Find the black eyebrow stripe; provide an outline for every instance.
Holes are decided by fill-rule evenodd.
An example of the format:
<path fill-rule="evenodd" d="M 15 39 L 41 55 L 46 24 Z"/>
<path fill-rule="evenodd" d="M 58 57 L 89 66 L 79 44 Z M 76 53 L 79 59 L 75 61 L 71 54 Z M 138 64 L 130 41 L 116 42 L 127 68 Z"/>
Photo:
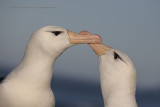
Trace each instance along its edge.
<path fill-rule="evenodd" d="M 6 77 L 0 77 L 0 83 L 2 83 L 5 78 Z"/>
<path fill-rule="evenodd" d="M 116 53 L 117 57 L 118 58 L 125 63 L 127 63 L 121 58 L 123 57 L 119 56 L 114 50 L 114 57 Z"/>
<path fill-rule="evenodd" d="M 52 33 L 53 33 L 57 36 L 62 33 L 64 32 L 62 31 L 52 31 Z"/>

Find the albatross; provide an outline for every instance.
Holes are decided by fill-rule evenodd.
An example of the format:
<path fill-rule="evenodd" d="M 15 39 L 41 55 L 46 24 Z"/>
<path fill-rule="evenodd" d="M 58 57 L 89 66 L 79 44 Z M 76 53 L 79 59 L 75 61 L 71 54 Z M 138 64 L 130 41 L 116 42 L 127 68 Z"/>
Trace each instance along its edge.
<path fill-rule="evenodd" d="M 33 34 L 30 38 L 26 47 L 25 53 L 23 58 L 19 65 L 13 69 L 4 80 L 0 82 L 0 107 L 54 107 L 55 105 L 55 100 L 54 95 L 51 89 L 51 81 L 53 70 L 53 65 L 57 57 L 62 54 L 65 50 L 66 49 L 76 44 L 89 43 L 101 43 L 101 38 L 97 35 L 87 35 L 78 34 L 69 30 L 67 30 L 63 28 L 55 26 L 48 26 L 41 28 L 35 32 Z"/>
<path fill-rule="evenodd" d="M 99 59 L 100 64 L 99 65 L 100 79 L 102 94 L 104 102 L 104 106 L 107 107 L 137 107 L 137 105 L 135 95 L 136 89 L 137 77 L 136 70 L 132 62 L 128 56 L 123 52 L 119 50 L 115 49 L 103 44 L 89 44 L 90 46 L 97 55 Z M 85 35 L 91 34 L 87 31 L 83 31 L 79 34 L 87 34 Z"/>

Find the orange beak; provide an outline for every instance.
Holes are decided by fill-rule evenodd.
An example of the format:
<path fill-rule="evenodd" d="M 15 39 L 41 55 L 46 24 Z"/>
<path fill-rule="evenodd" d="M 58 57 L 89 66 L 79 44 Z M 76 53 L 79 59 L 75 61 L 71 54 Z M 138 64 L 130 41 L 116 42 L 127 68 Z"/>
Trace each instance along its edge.
<path fill-rule="evenodd" d="M 101 43 L 101 39 L 100 36 L 91 34 L 80 34 L 73 32 L 69 30 L 67 30 L 69 38 L 70 43 L 73 44 L 86 44 L 84 43 L 95 44 L 96 43 L 97 44 Z"/>
<path fill-rule="evenodd" d="M 102 44 L 89 44 L 89 45 L 98 56 L 100 56 L 104 54 L 109 50 L 112 49 L 112 48 L 106 45 Z M 80 34 L 87 35 L 91 34 L 87 31 L 83 31 L 81 32 L 80 33 Z"/>

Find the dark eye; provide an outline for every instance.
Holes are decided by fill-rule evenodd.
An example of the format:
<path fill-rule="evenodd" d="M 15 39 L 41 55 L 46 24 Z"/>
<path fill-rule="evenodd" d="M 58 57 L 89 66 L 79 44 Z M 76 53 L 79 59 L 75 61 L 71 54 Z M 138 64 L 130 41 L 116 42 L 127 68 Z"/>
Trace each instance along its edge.
<path fill-rule="evenodd" d="M 114 59 L 122 59 L 115 51 L 114 53 Z"/>
<path fill-rule="evenodd" d="M 53 31 L 52 33 L 56 36 L 57 36 L 63 32 L 61 31 Z"/>

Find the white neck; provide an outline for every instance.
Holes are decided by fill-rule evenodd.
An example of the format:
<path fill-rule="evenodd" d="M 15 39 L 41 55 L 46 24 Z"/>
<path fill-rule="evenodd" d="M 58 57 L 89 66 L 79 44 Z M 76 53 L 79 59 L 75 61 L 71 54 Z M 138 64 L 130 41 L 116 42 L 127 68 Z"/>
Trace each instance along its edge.
<path fill-rule="evenodd" d="M 49 55 L 46 53 L 41 51 L 40 49 L 33 47 L 35 46 L 30 47 L 32 46 L 28 47 L 27 46 L 26 51 L 23 60 L 21 62 L 18 67 L 17 66 L 9 76 L 9 78 L 16 79 L 14 78 L 15 76 L 17 81 L 17 78 L 19 83 L 20 81 L 23 85 L 23 83 L 28 84 L 32 87 L 37 87 L 46 88 L 50 87 L 53 71 L 53 66 L 54 62 L 56 59 L 58 55 L 53 55 L 55 54 Z"/>
<path fill-rule="evenodd" d="M 101 75 L 101 86 L 104 102 L 105 107 L 137 107 L 137 105 L 135 97 L 135 93 L 136 89 L 132 87 L 128 84 L 127 83 L 123 84 L 122 84 L 118 85 L 120 84 L 114 85 L 117 83 L 115 82 L 108 82 L 111 80 L 107 80 L 105 79 L 110 77 L 103 78 Z"/>
<path fill-rule="evenodd" d="M 108 98 L 105 102 L 105 107 L 137 107 L 136 101 L 134 96 L 131 97 L 131 96 L 126 97 L 125 95 L 125 99 L 122 95 L 122 97 L 112 98 Z"/>

